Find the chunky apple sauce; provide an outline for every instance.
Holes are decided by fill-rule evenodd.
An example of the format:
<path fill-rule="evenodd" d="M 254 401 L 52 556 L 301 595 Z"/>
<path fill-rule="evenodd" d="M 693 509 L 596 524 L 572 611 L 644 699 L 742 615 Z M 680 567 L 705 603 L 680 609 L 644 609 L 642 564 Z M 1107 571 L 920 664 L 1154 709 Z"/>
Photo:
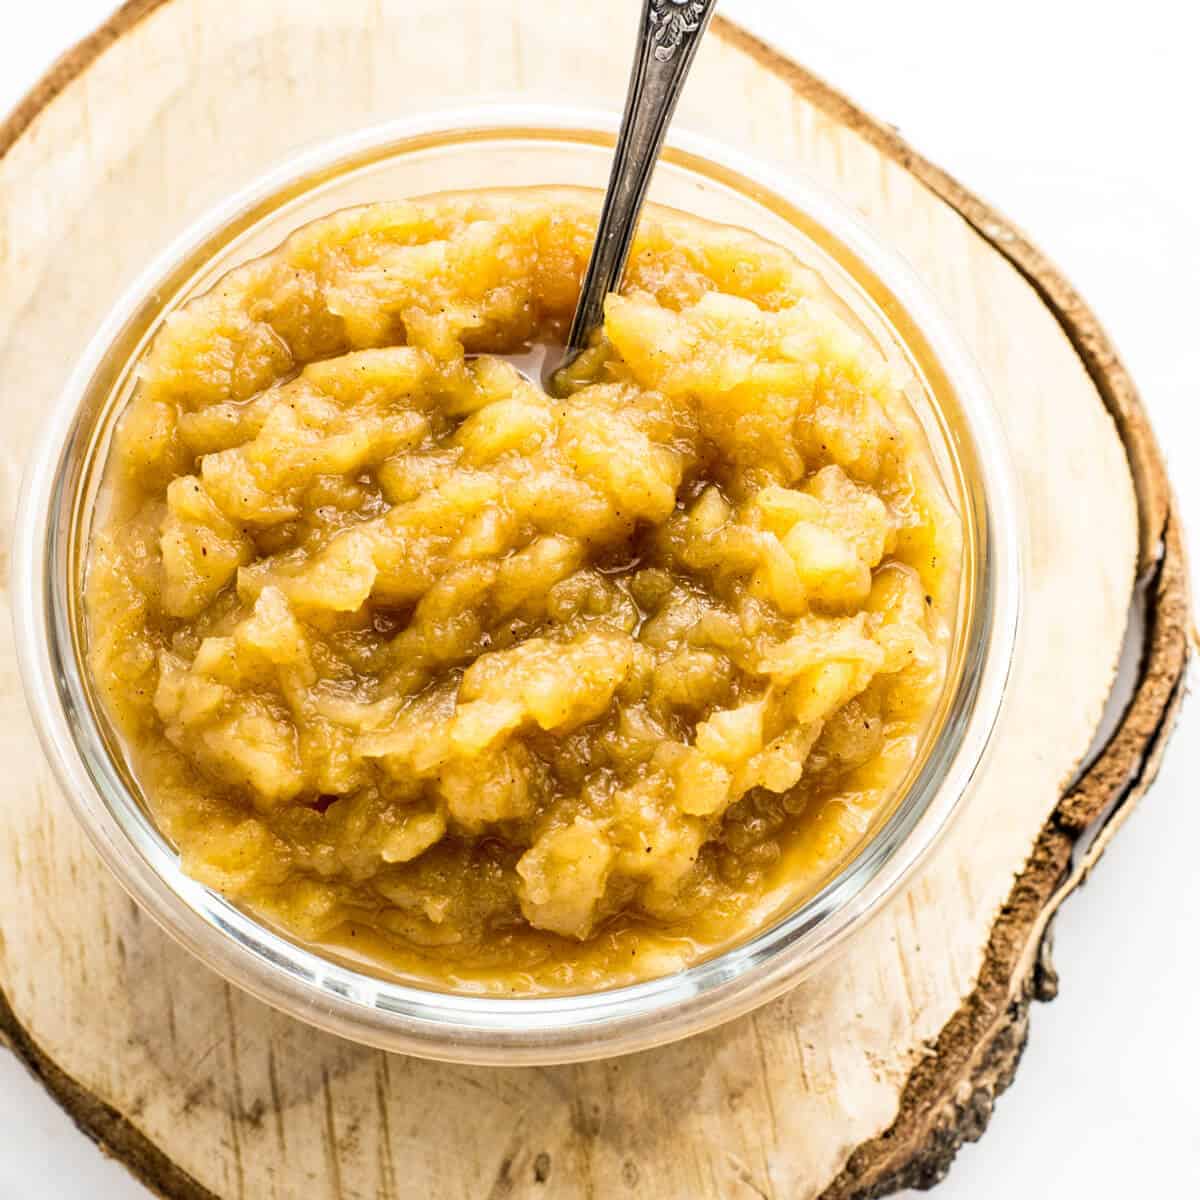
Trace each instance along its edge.
<path fill-rule="evenodd" d="M 601 987 L 671 970 L 749 933 L 770 913 L 808 893 L 862 841 L 911 765 L 943 686 L 962 535 L 908 401 L 877 351 L 836 314 L 816 277 L 787 253 L 748 234 L 654 209 L 644 218 L 622 293 L 608 298 L 602 339 L 547 393 L 498 355 L 561 339 L 576 299 L 596 217 L 590 194 L 544 190 L 451 195 L 353 209 L 316 221 L 169 317 L 140 364 L 137 390 L 117 429 L 89 557 L 85 596 L 92 677 L 149 809 L 192 875 L 289 933 L 435 985 L 508 992 Z"/>

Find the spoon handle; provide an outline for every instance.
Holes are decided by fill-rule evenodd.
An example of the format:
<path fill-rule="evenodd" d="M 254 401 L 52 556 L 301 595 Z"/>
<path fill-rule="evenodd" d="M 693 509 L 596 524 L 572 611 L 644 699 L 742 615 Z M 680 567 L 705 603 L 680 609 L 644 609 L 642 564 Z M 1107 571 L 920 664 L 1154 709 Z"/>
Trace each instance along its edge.
<path fill-rule="evenodd" d="M 644 0 L 637 47 L 612 167 L 597 232 L 567 344 L 568 359 L 585 347 L 593 331 L 602 323 L 604 298 L 619 285 L 648 186 L 672 115 L 703 34 L 716 6 L 716 0 Z"/>

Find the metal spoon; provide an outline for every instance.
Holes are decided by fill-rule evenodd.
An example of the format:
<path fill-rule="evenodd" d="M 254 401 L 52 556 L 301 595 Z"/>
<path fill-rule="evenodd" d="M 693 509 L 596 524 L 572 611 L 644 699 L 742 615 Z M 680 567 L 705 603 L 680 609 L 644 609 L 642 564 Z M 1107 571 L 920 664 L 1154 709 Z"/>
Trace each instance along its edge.
<path fill-rule="evenodd" d="M 554 380 L 586 349 L 603 322 L 605 296 L 618 288 L 629 254 L 646 193 L 673 114 L 702 37 L 716 7 L 717 0 L 644 0 L 636 50 L 612 166 L 594 243 L 565 348 L 560 351 L 539 345 L 519 354 L 501 355 L 531 380 L 540 377 L 547 392 L 559 393 Z"/>
<path fill-rule="evenodd" d="M 594 244 L 567 341 L 565 366 L 585 348 L 602 322 L 605 297 L 619 286 L 648 187 L 674 110 L 703 35 L 716 6 L 716 0 L 645 0 L 621 126 Z"/>

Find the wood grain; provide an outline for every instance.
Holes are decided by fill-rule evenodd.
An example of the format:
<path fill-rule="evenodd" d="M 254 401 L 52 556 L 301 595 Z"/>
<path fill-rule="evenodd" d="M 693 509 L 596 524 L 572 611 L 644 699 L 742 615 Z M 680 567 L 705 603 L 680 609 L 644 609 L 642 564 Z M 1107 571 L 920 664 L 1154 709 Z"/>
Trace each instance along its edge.
<path fill-rule="evenodd" d="M 984 781 L 930 865 L 830 969 L 755 1015 L 679 1045 L 616 1061 L 534 1071 L 450 1067 L 382 1055 L 310 1031 L 222 984 L 141 917 L 97 862 L 32 747 L 6 626 L 0 641 L 0 746 L 17 798 L 0 837 L 0 1032 L 82 1125 L 161 1194 L 173 1197 L 782 1196 L 860 1198 L 939 1178 L 962 1139 L 977 1136 L 1025 1041 L 1030 999 L 1053 993 L 1045 932 L 1057 906 L 1092 866 L 1154 774 L 1182 694 L 1189 605 L 1181 535 L 1159 455 L 1134 388 L 1095 319 L 1072 289 L 1012 227 L 844 98 L 727 23 L 718 20 L 681 107 L 681 122 L 818 180 L 847 199 L 914 263 L 955 320 L 989 380 L 1022 473 L 1030 581 L 1012 698 Z M 30 399 L 6 412 L 0 499 L 11 520 L 14 487 L 42 404 L 49 403 L 96 322 L 140 265 L 201 210 L 295 146 L 344 128 L 498 91 L 612 107 L 624 90 L 623 47 L 611 30 L 633 28 L 636 0 L 581 7 L 480 0 L 258 0 L 135 0 L 52 71 L 0 132 L 0 376 Z M 1112 681 L 1140 562 L 1146 614 L 1137 692 L 1118 729 L 1081 776 L 1079 771 Z"/>

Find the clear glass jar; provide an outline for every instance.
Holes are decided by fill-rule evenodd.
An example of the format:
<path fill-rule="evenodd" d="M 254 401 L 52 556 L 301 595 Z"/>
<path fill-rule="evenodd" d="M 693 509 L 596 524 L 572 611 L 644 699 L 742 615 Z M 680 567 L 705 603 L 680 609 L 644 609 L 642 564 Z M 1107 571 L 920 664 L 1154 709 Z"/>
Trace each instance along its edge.
<path fill-rule="evenodd" d="M 287 1013 L 359 1042 L 426 1057 L 481 1064 L 553 1063 L 612 1055 L 666 1043 L 742 1014 L 781 993 L 824 960 L 894 892 L 928 853 L 969 790 L 1001 708 L 1015 641 L 1020 593 L 1018 519 L 1012 474 L 985 385 L 952 328 L 908 265 L 864 227 L 845 206 L 799 175 L 782 175 L 697 136 L 675 135 L 656 174 L 650 198 L 714 221 L 740 225 L 788 248 L 819 272 L 839 307 L 911 380 L 908 389 L 964 525 L 965 556 L 949 682 L 917 763 L 872 835 L 816 894 L 737 946 L 670 976 L 626 987 L 575 995 L 498 999 L 456 994 L 378 977 L 291 941 L 183 874 L 174 851 L 152 823 L 98 711 L 84 664 L 81 579 L 92 514 L 112 428 L 135 382 L 134 365 L 166 314 L 238 263 L 275 247 L 290 230 L 316 216 L 354 203 L 456 189 L 553 184 L 604 186 L 616 122 L 603 113 L 504 105 L 432 114 L 354 133 L 302 154 L 266 176 L 197 223 L 141 276 L 99 330 L 50 417 L 25 477 L 14 548 L 14 622 L 22 676 L 36 725 L 63 790 L 106 863 L 136 900 L 170 933 L 218 973 Z"/>

